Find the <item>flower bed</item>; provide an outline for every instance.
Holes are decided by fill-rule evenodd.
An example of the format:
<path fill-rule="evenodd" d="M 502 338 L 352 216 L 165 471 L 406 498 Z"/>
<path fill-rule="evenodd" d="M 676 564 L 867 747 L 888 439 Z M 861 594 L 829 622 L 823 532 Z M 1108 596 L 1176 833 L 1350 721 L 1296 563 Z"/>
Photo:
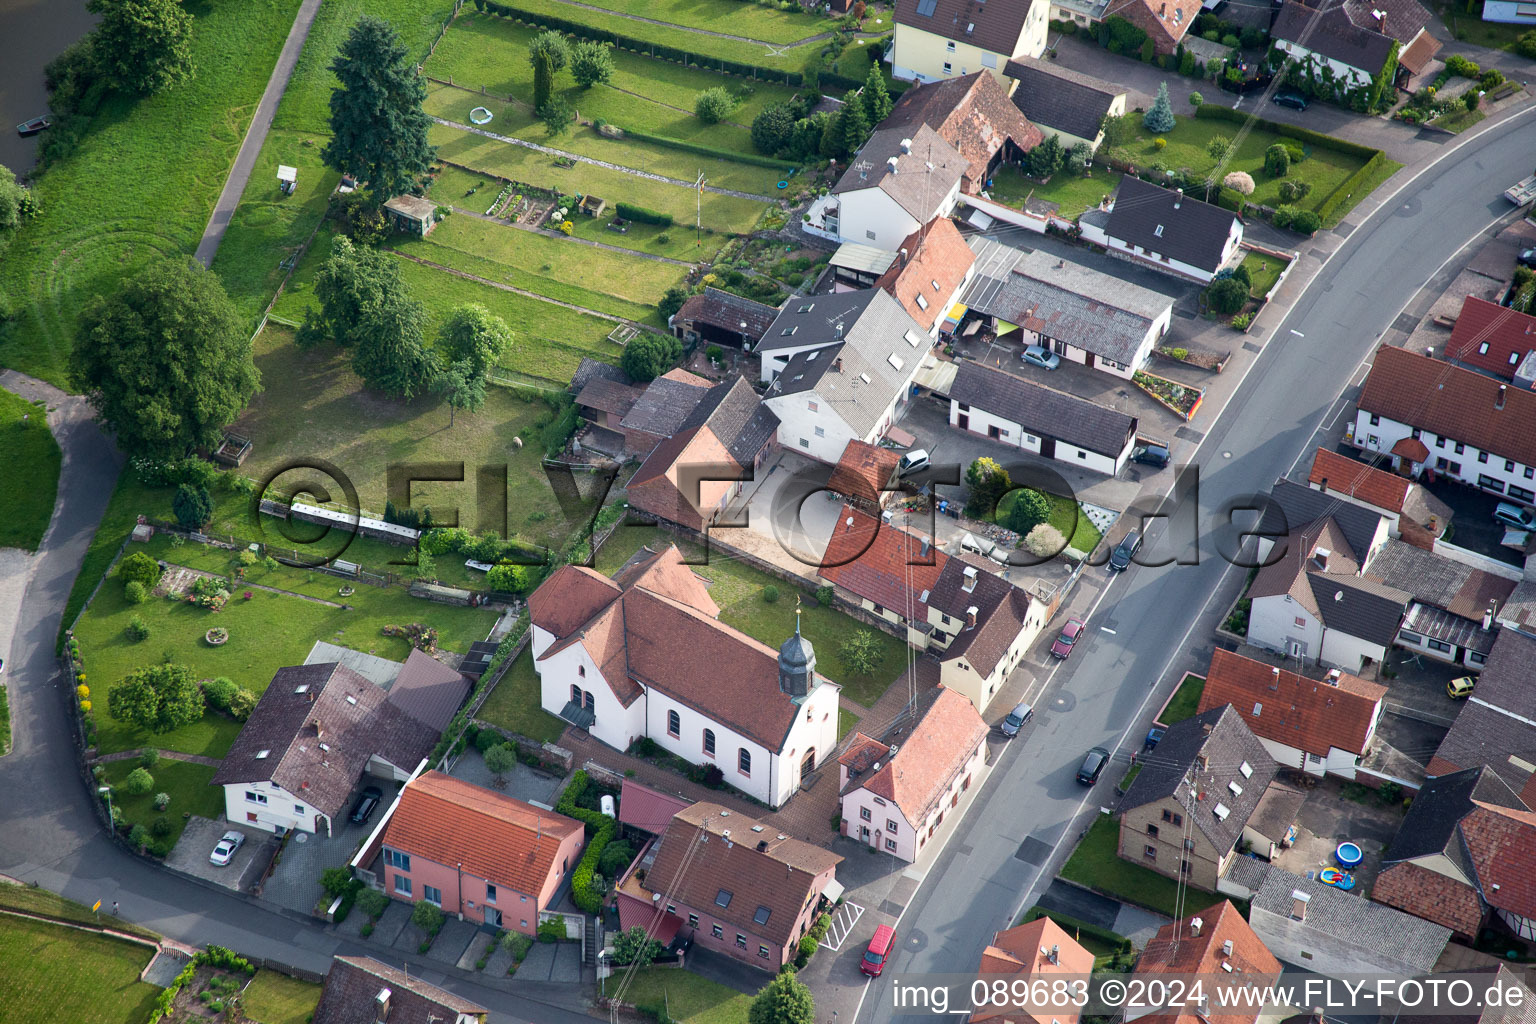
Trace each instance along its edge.
<path fill-rule="evenodd" d="M 229 638 L 228 630 L 223 627 L 215 627 L 208 630 L 205 634 L 205 641 L 212 646 L 218 646 L 227 642 Z"/>
<path fill-rule="evenodd" d="M 1133 382 L 1165 407 L 1187 421 L 1193 417 L 1198 410 L 1203 400 L 1203 389 L 1184 384 L 1153 374 L 1138 370 L 1133 377 Z"/>

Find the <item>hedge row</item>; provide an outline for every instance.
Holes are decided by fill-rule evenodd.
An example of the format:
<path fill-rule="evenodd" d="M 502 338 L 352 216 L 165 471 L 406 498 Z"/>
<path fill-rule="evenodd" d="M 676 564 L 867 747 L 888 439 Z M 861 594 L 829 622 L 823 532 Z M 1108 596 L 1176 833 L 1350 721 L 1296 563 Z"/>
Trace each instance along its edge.
<path fill-rule="evenodd" d="M 788 162 L 744 151 L 728 151 L 629 128 L 622 128 L 625 137 L 652 143 L 661 146 L 708 157 L 733 161 L 782 171 Z"/>
<path fill-rule="evenodd" d="M 577 806 L 576 801 L 586 790 L 591 782 L 585 770 L 577 769 L 556 806 L 557 812 L 581 821 L 586 825 L 588 836 L 587 846 L 572 875 L 571 884 L 573 901 L 583 912 L 594 914 L 600 911 L 604 895 L 594 884 L 597 863 L 606 847 L 617 832 L 617 820 L 599 812 Z"/>
<path fill-rule="evenodd" d="M 1124 950 L 1131 946 L 1130 940 L 1112 931 L 1083 922 L 1069 916 L 1046 910 L 1036 905 L 1026 916 L 1025 924 L 1046 916 L 1065 930 L 1076 935 L 1079 939 L 1083 936 L 1087 936 L 1115 949 Z"/>
<path fill-rule="evenodd" d="M 674 219 L 671 215 L 651 210 L 647 208 L 621 201 L 615 204 L 616 212 L 618 216 L 624 219 L 641 223 L 657 225 L 663 227 L 669 227 L 673 225 Z"/>
<path fill-rule="evenodd" d="M 1331 225 L 1334 215 L 1341 206 L 1351 201 L 1353 192 L 1367 179 L 1372 176 L 1386 159 L 1385 155 L 1380 151 L 1376 151 L 1374 155 L 1359 169 L 1351 175 L 1332 193 L 1315 208 L 1315 212 L 1320 219 L 1323 225 Z"/>
<path fill-rule="evenodd" d="M 1252 123 L 1264 130 L 1279 136 L 1292 138 L 1323 148 L 1367 159 L 1381 155 L 1381 151 L 1371 147 L 1330 136 L 1307 128 L 1255 118 L 1246 111 L 1237 110 L 1220 105 L 1207 103 L 1195 109 L 1196 118 L 1219 119 L 1241 124 Z"/>

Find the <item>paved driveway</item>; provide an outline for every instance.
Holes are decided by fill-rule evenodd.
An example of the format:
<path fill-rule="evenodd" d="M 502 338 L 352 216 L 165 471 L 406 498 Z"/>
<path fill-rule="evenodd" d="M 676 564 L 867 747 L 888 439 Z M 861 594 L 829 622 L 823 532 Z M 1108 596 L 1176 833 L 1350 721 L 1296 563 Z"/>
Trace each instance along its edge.
<path fill-rule="evenodd" d="M 292 834 L 281 851 L 277 866 L 261 891 L 263 897 L 287 909 L 309 914 L 324 893 L 320 885 L 321 874 L 327 868 L 346 865 L 377 822 L 377 811 L 373 819 L 361 826 L 352 826 L 341 814 L 332 836 L 299 832 Z M 386 792 L 385 801 L 392 799 L 394 793 Z M 350 812 L 351 799 L 345 806 Z"/>
<path fill-rule="evenodd" d="M 1432 483 L 1420 481 L 1427 490 L 1446 503 L 1453 510 L 1451 535 L 1447 540 L 1453 544 L 1512 565 L 1523 565 L 1522 553 L 1501 544 L 1506 529 L 1492 518 L 1492 513 L 1502 498 L 1479 490 L 1473 487 L 1441 478 Z"/>
<path fill-rule="evenodd" d="M 261 877 L 279 845 L 272 833 L 197 816 L 190 818 L 184 831 L 166 862 L 167 866 L 239 892 L 249 891 Z M 211 852 L 225 831 L 238 831 L 246 837 L 244 844 L 238 849 L 230 864 L 219 868 L 208 860 Z"/>
<path fill-rule="evenodd" d="M 454 777 L 479 786 L 496 790 L 508 796 L 551 809 L 557 800 L 563 780 L 549 773 L 540 771 L 519 762 L 505 778 L 505 787 L 497 787 L 494 778 L 484 765 L 483 755 L 471 746 L 454 764 L 450 774 Z"/>

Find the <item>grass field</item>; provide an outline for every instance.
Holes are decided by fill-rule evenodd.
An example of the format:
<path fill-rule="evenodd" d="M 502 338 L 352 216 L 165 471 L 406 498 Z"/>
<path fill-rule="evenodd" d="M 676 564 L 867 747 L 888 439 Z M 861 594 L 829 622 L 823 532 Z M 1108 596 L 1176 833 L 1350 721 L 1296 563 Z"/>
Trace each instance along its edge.
<path fill-rule="evenodd" d="M 1079 844 L 1061 870 L 1063 878 L 1172 917 L 1180 916 L 1177 911 L 1180 888 L 1178 881 L 1118 857 L 1119 825 L 1111 816 L 1102 814 L 1096 818 L 1087 835 Z M 1209 895 L 1191 886 L 1184 889 L 1186 911 L 1203 908 Z"/>
<path fill-rule="evenodd" d="M 653 968 L 636 971 L 620 999 L 643 1008 L 662 1007 L 671 1020 L 684 1024 L 744 1024 L 753 998 L 693 972 Z M 761 981 L 766 985 L 771 978 L 765 974 Z"/>
<path fill-rule="evenodd" d="M 731 34 L 774 43 L 796 42 L 832 29 L 834 20 L 797 11 L 787 12 L 758 5 L 744 5 L 734 0 L 599 0 L 591 5 L 618 13 L 648 18 L 681 26 L 721 32 L 721 25 L 728 26 Z"/>
<path fill-rule="evenodd" d="M 189 83 L 148 99 L 113 98 L 104 103 L 74 153 L 39 176 L 32 191 L 42 211 L 16 232 L 0 257 L 0 291 L 12 298 L 17 318 L 0 330 L 0 363 L 63 385 L 75 314 L 88 296 L 112 291 L 120 280 L 152 257 L 193 252 L 299 5 L 298 0 L 207 0 L 196 5 L 191 47 L 198 73 Z"/>
<path fill-rule="evenodd" d="M 75 902 L 43 888 L 0 881 L 0 907 L 47 916 L 61 920 L 90 924 L 100 924 L 99 915 L 87 906 Z M 117 930 L 153 940 L 160 938 L 154 931 L 120 920 L 112 923 Z"/>
<path fill-rule="evenodd" d="M 152 838 L 150 842 L 165 842 L 167 850 L 178 841 L 187 823 L 186 813 L 216 820 L 224 813 L 223 790 L 211 784 L 216 769 L 203 765 L 162 759 L 150 771 L 156 784 L 148 794 L 128 795 L 120 789 L 123 780 L 140 765 L 137 760 L 112 762 L 106 765 L 105 783 L 113 787 L 112 802 L 114 810 L 121 811 L 122 821 L 129 827 L 141 823 L 147 830 L 158 818 L 164 818 L 173 829 L 164 839 Z M 164 792 L 172 798 L 164 813 L 154 807 L 155 794 Z"/>
<path fill-rule="evenodd" d="M 1005 164 L 996 169 L 989 194 L 1000 203 L 1020 208 L 1031 197 L 1047 202 L 1058 203 L 1060 216 L 1074 219 L 1086 210 L 1097 206 L 1105 196 L 1113 194 L 1122 175 L 1096 167 L 1091 177 L 1075 177 L 1063 172 L 1054 176 L 1049 183 L 1043 184 L 1025 175 L 1014 166 Z"/>
<path fill-rule="evenodd" d="M 150 947 L 53 924 L 8 917 L 0 929 L 0 1024 L 35 1024 L 41 1020 L 91 1021 L 95 1024 L 138 1024 L 148 1018 L 160 989 L 137 979 L 154 954 Z"/>
<path fill-rule="evenodd" d="M 489 694 L 477 717 L 485 721 L 541 742 L 555 742 L 559 740 L 565 723 L 541 708 L 540 680 L 533 667 L 531 650 L 525 649 Z"/>
<path fill-rule="evenodd" d="M 1205 678 L 1187 673 L 1159 719 L 1165 725 L 1172 725 L 1192 717 L 1196 714 L 1205 683 Z"/>
<path fill-rule="evenodd" d="M 303 981 L 265 968 L 256 974 L 242 994 L 242 1008 L 247 1016 L 261 1024 L 308 1024 L 318 1003 L 322 988 L 319 984 Z"/>
<path fill-rule="evenodd" d="M 7 391 L 0 390 L 0 465 L 6 466 L 6 486 L 0 493 L 0 547 L 16 547 L 31 551 L 36 549 L 50 521 L 55 501 L 62 454 L 47 424 L 45 406 L 25 400 Z"/>
<path fill-rule="evenodd" d="M 1102 534 L 1073 499 L 1046 492 L 1045 496 L 1050 507 L 1049 523 L 1063 534 L 1072 549 L 1088 554 L 1092 552 L 1102 538 Z M 1021 490 L 1014 490 L 1007 493 L 999 503 L 994 522 L 1006 523 L 1008 513 Z"/>

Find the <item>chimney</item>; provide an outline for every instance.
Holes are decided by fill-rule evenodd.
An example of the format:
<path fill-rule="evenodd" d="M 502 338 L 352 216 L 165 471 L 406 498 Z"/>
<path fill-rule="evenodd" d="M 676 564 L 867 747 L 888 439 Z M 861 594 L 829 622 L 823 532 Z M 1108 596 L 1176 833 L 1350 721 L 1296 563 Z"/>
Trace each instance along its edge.
<path fill-rule="evenodd" d="M 909 258 L 909 251 L 904 247 L 899 250 L 899 258 L 902 265 L 905 266 Z"/>
<path fill-rule="evenodd" d="M 1176 196 L 1173 208 L 1176 210 L 1180 208 L 1183 196 L 1182 188 L 1176 190 Z"/>
<path fill-rule="evenodd" d="M 842 373 L 842 358 L 839 354 L 833 361 L 832 369 L 836 372 Z M 838 323 L 838 336 L 841 337 L 841 323 Z"/>
<path fill-rule="evenodd" d="M 969 606 L 966 613 L 967 619 L 967 628 L 975 628 L 979 611 L 978 606 Z"/>
<path fill-rule="evenodd" d="M 901 141 L 900 146 L 901 152 L 904 154 L 910 154 L 912 150 L 912 139 L 906 138 Z"/>
<path fill-rule="evenodd" d="M 930 550 L 930 542 L 928 538 L 924 537 L 921 541 L 919 556 L 925 559 L 928 555 Z"/>
<path fill-rule="evenodd" d="M 1224 940 L 1222 947 L 1222 952 L 1224 956 L 1229 957 L 1233 954 L 1233 942 L 1230 940 Z"/>
<path fill-rule="evenodd" d="M 1326 572 L 1328 569 L 1331 550 L 1320 547 L 1314 550 L 1313 560 L 1315 567 Z"/>
<path fill-rule="evenodd" d="M 889 173 L 896 174 L 898 170 L 898 157 L 893 156 L 888 159 L 887 164 Z"/>
<path fill-rule="evenodd" d="M 306 690 L 305 692 L 306 698 L 308 702 L 313 702 L 315 698 L 315 693 L 311 690 Z"/>
<path fill-rule="evenodd" d="M 388 1021 L 391 1007 L 392 992 L 389 988 L 385 987 L 379 990 L 375 998 L 375 1021 L 380 1023 Z"/>
<path fill-rule="evenodd" d="M 1199 917 L 1193 917 L 1189 923 L 1191 936 L 1198 937 L 1203 927 L 1203 919 Z"/>
<path fill-rule="evenodd" d="M 1208 770 L 1209 764 L 1209 759 L 1207 754 L 1203 752 L 1196 755 L 1196 766 L 1199 771 L 1204 771 Z M 1205 728 L 1209 731 L 1208 723 Z"/>
<path fill-rule="evenodd" d="M 978 570 L 973 566 L 966 566 L 963 572 L 964 580 L 962 586 L 963 591 L 968 593 L 973 592 L 977 584 L 978 576 Z"/>
<path fill-rule="evenodd" d="M 1495 404 L 1496 411 L 1504 409 L 1507 386 L 1501 383 L 1499 386 Z"/>
<path fill-rule="evenodd" d="M 1327 684 L 1336 687 L 1340 686 L 1340 678 L 1341 674 L 1340 670 L 1335 668 L 1330 670 L 1326 677 Z"/>
<path fill-rule="evenodd" d="M 1376 23 L 1377 30 L 1385 35 L 1386 14 L 1385 11 L 1378 9 L 1372 10 L 1372 16 Z"/>
<path fill-rule="evenodd" d="M 840 321 L 834 325 L 835 337 L 839 339 L 843 338 L 844 324 Z M 834 365 L 834 369 L 838 369 L 840 368 Z"/>
<path fill-rule="evenodd" d="M 317 718 L 313 723 L 317 739 L 323 737 L 323 729 L 320 720 Z"/>
<path fill-rule="evenodd" d="M 1160 19 L 1166 17 L 1166 3 L 1161 3 L 1159 9 L 1159 15 L 1158 15 Z"/>
<path fill-rule="evenodd" d="M 1291 895 L 1293 902 L 1291 913 L 1291 917 L 1295 920 L 1301 921 L 1305 919 L 1305 914 L 1307 906 L 1311 898 L 1310 895 L 1300 890 L 1293 890 Z"/>
<path fill-rule="evenodd" d="M 1052 964 L 1059 964 L 1059 945 L 1053 945 L 1050 947 L 1049 959 Z"/>
<path fill-rule="evenodd" d="M 1496 613 L 1497 603 L 1495 601 L 1490 603 L 1482 618 L 1481 627 L 1482 631 L 1486 632 L 1490 630 Z"/>

